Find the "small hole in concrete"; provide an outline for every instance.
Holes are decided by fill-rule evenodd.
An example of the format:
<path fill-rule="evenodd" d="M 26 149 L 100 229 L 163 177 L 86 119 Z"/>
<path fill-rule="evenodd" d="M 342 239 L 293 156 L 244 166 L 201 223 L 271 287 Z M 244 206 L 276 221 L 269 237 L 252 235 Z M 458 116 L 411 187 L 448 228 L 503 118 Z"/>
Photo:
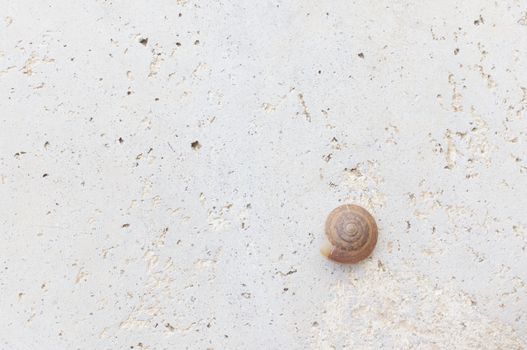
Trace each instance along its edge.
<path fill-rule="evenodd" d="M 201 143 L 200 145 L 199 141 L 195 140 L 197 141 L 192 142 L 191 145 L 192 149 L 197 150 L 201 148 Z"/>

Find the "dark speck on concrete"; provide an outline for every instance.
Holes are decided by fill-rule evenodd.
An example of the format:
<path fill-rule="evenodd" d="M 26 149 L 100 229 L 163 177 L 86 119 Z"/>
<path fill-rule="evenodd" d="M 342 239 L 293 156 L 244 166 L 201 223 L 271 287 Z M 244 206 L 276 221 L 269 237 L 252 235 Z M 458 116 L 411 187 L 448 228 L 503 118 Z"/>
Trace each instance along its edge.
<path fill-rule="evenodd" d="M 191 145 L 192 149 L 197 150 L 201 148 L 201 143 L 200 145 L 199 141 L 195 140 L 197 141 L 192 142 Z"/>
<path fill-rule="evenodd" d="M 480 15 L 478 19 L 474 20 L 474 25 L 478 26 L 478 25 L 482 24 L 486 23 L 485 22 L 482 16 Z"/>

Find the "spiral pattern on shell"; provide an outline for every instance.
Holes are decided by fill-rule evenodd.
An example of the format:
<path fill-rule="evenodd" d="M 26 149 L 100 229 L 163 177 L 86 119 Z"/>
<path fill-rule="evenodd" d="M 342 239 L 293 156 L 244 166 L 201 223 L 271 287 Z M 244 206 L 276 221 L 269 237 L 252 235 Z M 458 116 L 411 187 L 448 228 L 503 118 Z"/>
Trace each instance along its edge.
<path fill-rule="evenodd" d="M 375 221 L 371 214 L 363 208 L 357 205 L 347 204 L 338 207 L 331 212 L 326 221 L 325 230 L 329 245 L 322 248 L 322 253 L 330 259 L 342 263 L 354 263 L 364 259 L 370 255 L 377 242 L 378 229 Z"/>

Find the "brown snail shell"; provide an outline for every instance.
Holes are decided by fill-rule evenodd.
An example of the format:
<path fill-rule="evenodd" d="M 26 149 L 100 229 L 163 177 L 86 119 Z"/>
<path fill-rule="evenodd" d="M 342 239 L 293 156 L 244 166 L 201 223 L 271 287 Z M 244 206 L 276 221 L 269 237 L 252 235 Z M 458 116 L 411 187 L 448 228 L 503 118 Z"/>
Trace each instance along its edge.
<path fill-rule="evenodd" d="M 376 222 L 370 213 L 362 207 L 351 204 L 346 204 L 336 208 L 328 215 L 325 225 L 326 240 L 321 249 L 321 253 L 328 258 L 339 263 L 356 263 L 368 257 L 371 253 L 376 245 L 378 233 Z"/>

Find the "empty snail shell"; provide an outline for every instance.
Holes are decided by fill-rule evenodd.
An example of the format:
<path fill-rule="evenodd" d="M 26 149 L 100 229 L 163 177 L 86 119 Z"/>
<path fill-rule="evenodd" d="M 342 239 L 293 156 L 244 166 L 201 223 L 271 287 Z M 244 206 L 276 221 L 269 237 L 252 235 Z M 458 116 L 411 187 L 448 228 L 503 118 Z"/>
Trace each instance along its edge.
<path fill-rule="evenodd" d="M 326 220 L 325 226 L 326 240 L 321 249 L 321 253 L 328 258 L 339 263 L 356 263 L 368 257 L 371 253 L 376 245 L 378 233 L 376 222 L 370 213 L 360 206 L 350 204 L 346 204 L 336 208 L 331 212 Z"/>

